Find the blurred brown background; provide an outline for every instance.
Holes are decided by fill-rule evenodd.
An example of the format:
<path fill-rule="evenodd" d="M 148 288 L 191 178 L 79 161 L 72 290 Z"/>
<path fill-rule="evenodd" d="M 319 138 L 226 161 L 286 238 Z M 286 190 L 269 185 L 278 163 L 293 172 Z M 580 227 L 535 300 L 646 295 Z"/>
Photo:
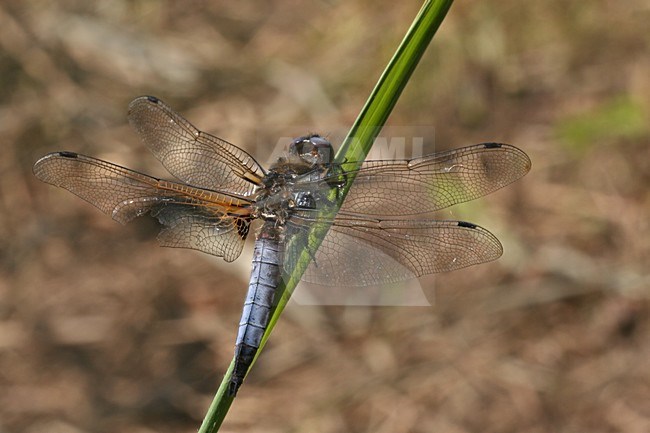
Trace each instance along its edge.
<path fill-rule="evenodd" d="M 531 173 L 513 186 L 446 214 L 484 225 L 501 239 L 506 252 L 500 261 L 422 280 L 433 308 L 289 307 L 231 409 L 223 431 L 306 432 L 650 432 L 650 223 L 650 134 L 650 7 L 646 1 L 560 0 L 533 2 L 491 0 L 456 2 L 390 118 L 391 126 L 434 125 L 437 150 L 486 141 L 504 141 L 524 148 L 534 162 Z M 156 224 L 148 218 L 123 227 L 68 192 L 39 183 L 30 172 L 33 162 L 44 153 L 64 149 L 89 154 L 159 175 L 164 172 L 125 121 L 127 103 L 139 94 L 156 94 L 199 127 L 243 146 L 265 161 L 279 137 L 350 126 L 418 9 L 417 2 L 267 2 L 255 6 L 233 2 L 45 1 L 2 2 L 0 14 L 0 432 L 195 432 L 229 363 L 250 265 L 249 253 L 232 264 L 193 251 L 158 248 Z M 427 137 L 425 151 L 433 151 L 433 137 Z"/>

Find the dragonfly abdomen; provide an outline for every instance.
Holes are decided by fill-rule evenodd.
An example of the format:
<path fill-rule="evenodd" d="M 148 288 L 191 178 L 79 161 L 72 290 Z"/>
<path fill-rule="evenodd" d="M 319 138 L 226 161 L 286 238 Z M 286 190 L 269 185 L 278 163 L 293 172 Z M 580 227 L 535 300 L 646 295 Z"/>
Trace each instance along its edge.
<path fill-rule="evenodd" d="M 267 326 L 277 287 L 280 280 L 280 265 L 281 261 L 280 242 L 280 236 L 273 221 L 268 221 L 264 226 L 255 243 L 253 255 L 251 276 L 249 286 L 240 321 L 238 334 L 235 349 L 235 364 L 229 389 L 229 395 L 234 396 L 241 385 L 260 345 L 262 337 Z"/>

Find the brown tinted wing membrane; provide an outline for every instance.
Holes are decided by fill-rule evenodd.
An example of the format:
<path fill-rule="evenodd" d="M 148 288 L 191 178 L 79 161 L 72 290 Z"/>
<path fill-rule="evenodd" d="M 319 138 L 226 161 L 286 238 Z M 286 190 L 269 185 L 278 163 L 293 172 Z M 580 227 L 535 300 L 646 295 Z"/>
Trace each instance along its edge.
<path fill-rule="evenodd" d="M 240 253 L 250 222 L 243 209 L 238 209 L 240 215 L 235 217 L 229 213 L 233 203 L 242 203 L 235 200 L 222 205 L 213 198 L 223 196 L 219 194 L 165 181 L 98 159 L 70 152 L 56 152 L 43 157 L 34 164 L 34 173 L 42 181 L 64 188 L 95 206 L 122 224 L 149 212 L 165 226 L 159 238 L 163 246 L 194 248 L 221 257 L 228 261 L 234 260 Z M 161 188 L 161 184 L 168 186 Z"/>

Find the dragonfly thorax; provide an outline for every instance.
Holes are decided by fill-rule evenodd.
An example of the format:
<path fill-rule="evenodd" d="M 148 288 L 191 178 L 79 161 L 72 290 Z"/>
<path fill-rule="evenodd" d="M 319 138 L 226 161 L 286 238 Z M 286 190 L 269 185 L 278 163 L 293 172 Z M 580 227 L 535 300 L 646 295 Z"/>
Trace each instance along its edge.
<path fill-rule="evenodd" d="M 280 158 L 271 167 L 263 180 L 263 187 L 257 191 L 253 214 L 266 220 L 275 220 L 279 224 L 284 224 L 294 209 L 315 209 L 318 201 L 313 192 L 300 188 L 300 182 L 317 180 L 323 176 L 331 165 L 334 155 L 331 143 L 318 135 L 313 134 L 294 139 L 289 146 L 286 156 Z"/>
<path fill-rule="evenodd" d="M 282 176 L 276 176 L 271 172 L 265 181 L 270 180 L 275 180 L 272 184 L 267 187 L 260 190 L 257 195 L 255 201 L 253 215 L 267 220 L 274 220 L 281 224 L 290 216 L 291 210 L 296 206 L 291 192 L 290 183 Z M 268 179 L 270 177 L 273 179 Z"/>

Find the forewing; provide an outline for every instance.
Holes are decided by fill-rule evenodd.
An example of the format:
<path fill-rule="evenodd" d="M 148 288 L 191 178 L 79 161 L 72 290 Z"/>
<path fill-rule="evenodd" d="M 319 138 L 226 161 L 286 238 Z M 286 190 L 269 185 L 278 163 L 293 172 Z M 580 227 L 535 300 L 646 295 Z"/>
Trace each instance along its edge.
<path fill-rule="evenodd" d="M 375 220 L 338 215 L 331 226 L 318 250 L 310 253 L 314 259 L 301 279 L 310 283 L 334 286 L 363 286 L 389 284 L 435 273 L 449 271 L 494 260 L 502 255 L 502 247 L 497 238 L 485 229 L 470 223 L 455 221 L 429 220 Z M 298 217 L 293 217 L 287 227 L 287 241 L 314 225 L 327 225 L 331 222 Z M 285 254 L 284 267 L 288 272 L 294 269 L 299 256 L 293 253 Z"/>
<path fill-rule="evenodd" d="M 463 202 L 475 199 L 497 190 L 515 181 L 523 176 L 530 170 L 531 162 L 527 155 L 518 148 L 506 144 L 492 143 L 485 143 L 409 160 L 366 161 L 356 174 L 356 178 L 342 206 L 341 211 L 362 215 L 407 216 L 433 212 Z"/>
<path fill-rule="evenodd" d="M 128 117 L 131 124 L 140 135 L 143 141 L 171 174 L 184 182 L 202 188 L 225 191 L 245 196 L 251 195 L 257 185 L 261 184 L 264 171 L 249 153 L 236 146 L 212 135 L 202 132 L 160 100 L 150 96 L 142 96 L 130 102 Z"/>
<path fill-rule="evenodd" d="M 64 188 L 95 206 L 122 224 L 149 212 L 164 226 L 159 238 L 163 246 L 191 248 L 222 257 L 227 261 L 232 261 L 239 256 L 248 230 L 249 220 L 244 213 L 241 217 L 234 217 L 229 214 L 227 206 L 219 203 L 219 194 L 165 181 L 98 159 L 70 152 L 57 152 L 46 155 L 35 163 L 33 170 L 36 176 L 42 181 Z"/>

